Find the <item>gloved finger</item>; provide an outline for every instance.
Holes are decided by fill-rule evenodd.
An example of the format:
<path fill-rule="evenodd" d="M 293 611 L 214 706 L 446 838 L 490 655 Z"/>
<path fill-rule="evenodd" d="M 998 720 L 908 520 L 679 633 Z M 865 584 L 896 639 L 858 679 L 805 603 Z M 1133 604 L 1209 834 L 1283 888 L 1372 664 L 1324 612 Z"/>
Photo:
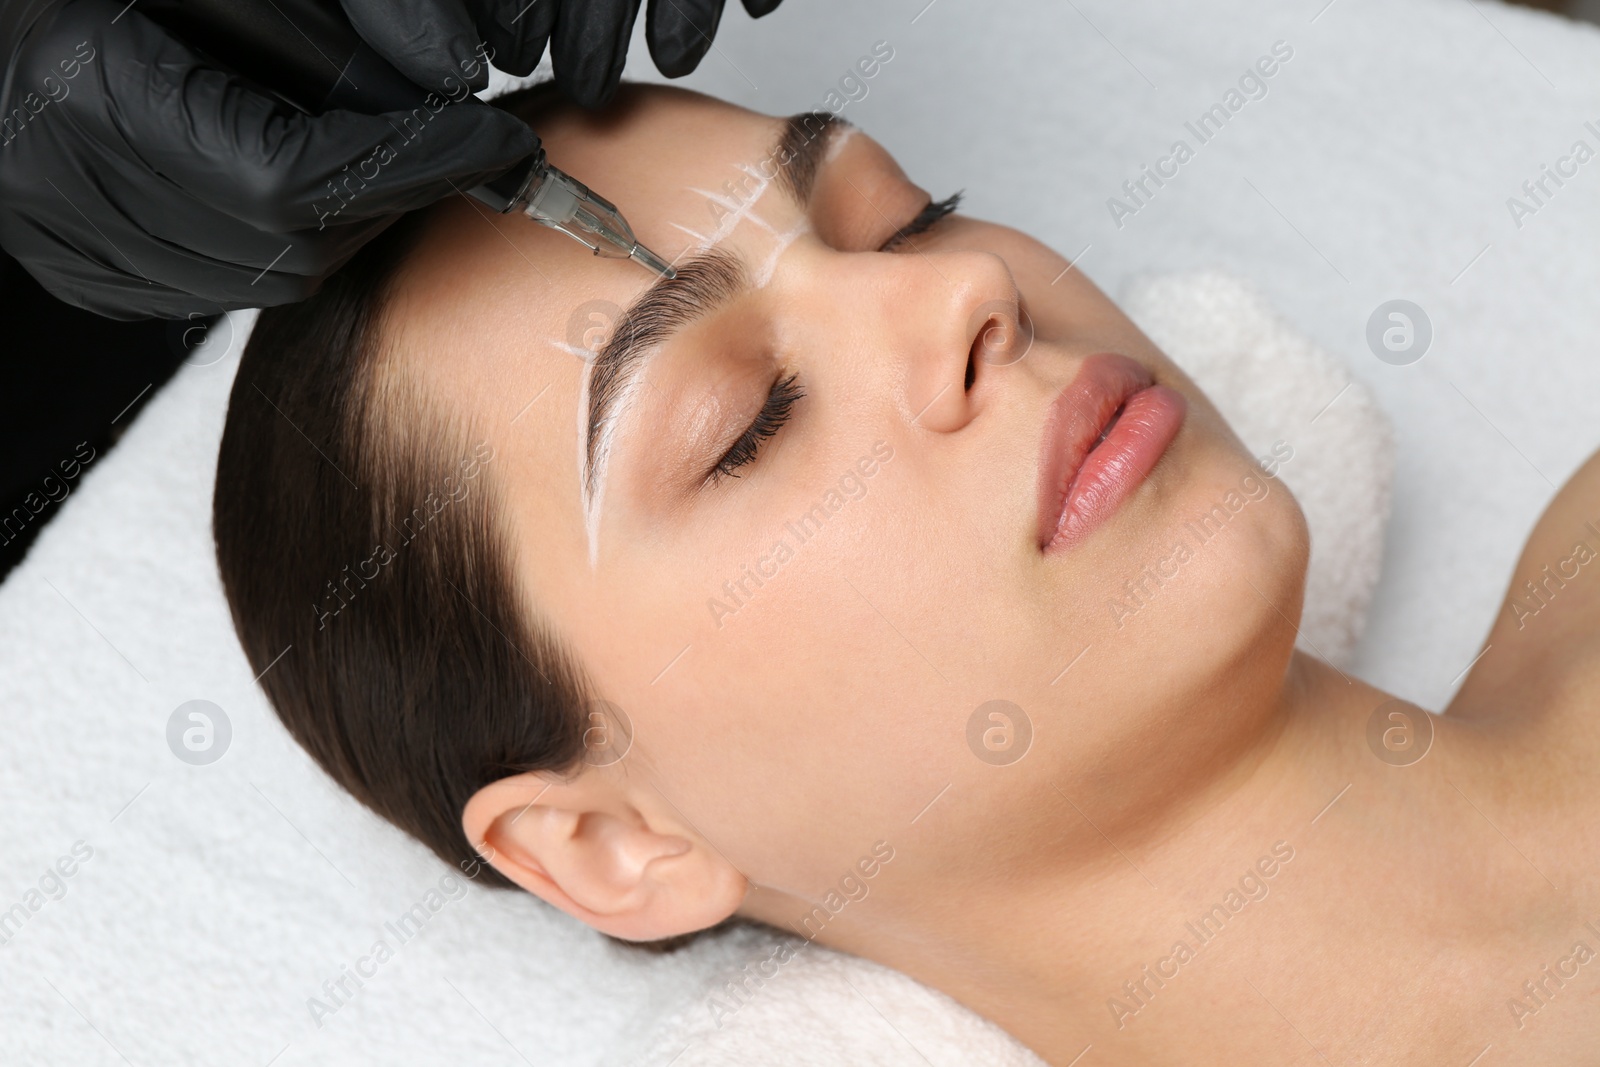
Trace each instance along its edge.
<path fill-rule="evenodd" d="M 189 192 L 200 202 L 266 231 L 283 232 L 326 227 L 331 217 L 342 223 L 412 209 L 501 173 L 537 149 L 537 139 L 524 122 L 503 110 L 472 101 L 456 104 L 436 103 L 374 117 L 338 109 L 316 117 L 290 110 L 220 70 L 199 64 L 185 46 L 166 38 L 149 64 L 101 67 L 129 149 L 158 174 Z"/>
<path fill-rule="evenodd" d="M 241 308 L 273 306 L 302 300 L 314 293 L 326 277 L 341 266 L 371 239 L 399 219 L 397 215 L 334 227 L 309 234 L 269 235 L 266 249 L 245 259 L 229 248 L 228 258 L 210 258 L 197 248 L 163 245 L 154 250 L 158 258 L 146 269 L 153 277 L 184 293 L 193 294 L 202 314 Z"/>
<path fill-rule="evenodd" d="M 556 17 L 559 0 L 468 0 L 478 28 L 491 50 L 490 57 L 496 67 L 518 77 L 531 74 L 544 54 Z"/>
<path fill-rule="evenodd" d="M 314 292 L 324 277 L 395 220 L 388 218 L 339 228 L 347 233 L 319 235 L 318 241 L 337 255 L 318 257 L 327 263 L 326 269 L 298 273 L 286 267 L 282 238 L 252 230 L 261 250 L 240 262 L 238 245 L 226 248 L 226 258 L 214 258 L 189 247 L 155 239 L 146 234 L 113 233 L 113 242 L 128 255 L 114 249 L 98 250 L 104 229 L 86 235 L 75 230 L 70 219 L 50 232 L 35 229 L 18 248 L 28 272 L 55 295 L 69 303 L 109 318 L 131 321 L 153 316 L 177 319 L 235 309 L 268 306 L 298 301 Z M 244 225 L 221 217 L 217 220 L 222 227 Z"/>
<path fill-rule="evenodd" d="M 126 262 L 103 262 L 94 248 L 69 238 L 69 227 L 60 227 L 56 233 L 36 228 L 21 234 L 7 232 L 7 248 L 37 281 L 59 299 L 102 316 L 123 321 L 133 321 L 150 317 L 181 318 L 204 305 L 192 295 L 158 283 L 132 270 Z"/>
<path fill-rule="evenodd" d="M 433 90 L 446 89 L 458 79 L 466 81 L 473 91 L 484 89 L 488 83 L 488 72 L 476 55 L 480 41 L 478 32 L 462 0 L 339 0 L 357 33 L 412 81 Z"/>
<path fill-rule="evenodd" d="M 90 277 L 71 268 L 90 266 L 86 260 L 58 255 L 42 259 L 22 261 L 31 275 L 54 296 L 69 304 L 111 319 L 131 322 L 150 318 L 185 319 L 192 313 L 209 314 L 219 310 L 232 310 L 190 293 L 166 286 L 157 286 L 142 277 L 113 270 L 95 273 Z"/>
<path fill-rule="evenodd" d="M 724 0 L 650 0 L 646 21 L 646 37 L 652 59 L 660 72 L 671 79 L 681 77 L 693 71 L 712 45 L 724 5 Z"/>
<path fill-rule="evenodd" d="M 174 204 L 173 211 L 189 211 L 190 228 L 174 228 L 159 217 L 140 212 L 130 220 L 142 231 L 124 244 L 142 277 L 220 302 L 229 301 L 228 307 L 266 306 L 270 301 L 261 294 L 285 288 L 294 276 L 303 279 L 300 295 L 310 295 L 307 286 L 337 269 L 370 240 L 400 216 L 394 214 L 347 222 L 330 212 L 325 215 L 323 228 L 284 232 L 267 232 L 221 212 L 212 212 L 191 202 Z M 197 217 L 206 219 L 202 229 L 191 228 Z"/>
<path fill-rule="evenodd" d="M 7 215 L 2 222 L 6 247 L 54 292 L 79 306 L 114 317 L 135 318 L 173 311 L 211 313 L 224 308 L 263 306 L 308 295 L 316 280 L 337 268 L 397 215 L 288 233 L 266 231 L 196 200 L 188 191 L 143 172 L 135 192 L 119 160 L 101 160 L 90 168 L 74 157 L 53 168 L 48 199 L 25 217 Z M 110 192 L 110 202 L 97 206 L 96 195 Z"/>
<path fill-rule="evenodd" d="M 753 18 L 759 18 L 769 14 L 779 6 L 782 0 L 743 0 L 743 4 L 748 14 Z"/>
<path fill-rule="evenodd" d="M 609 101 L 620 80 L 640 0 L 563 0 L 553 28 L 551 48 L 556 83 L 563 93 L 581 106 L 597 108 Z"/>

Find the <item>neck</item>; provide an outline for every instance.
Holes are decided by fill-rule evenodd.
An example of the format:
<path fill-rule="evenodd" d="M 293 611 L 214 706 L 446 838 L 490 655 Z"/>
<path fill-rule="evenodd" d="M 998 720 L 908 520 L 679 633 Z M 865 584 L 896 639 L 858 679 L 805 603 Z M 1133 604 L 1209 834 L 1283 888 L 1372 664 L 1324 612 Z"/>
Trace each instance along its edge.
<path fill-rule="evenodd" d="M 1095 1064 L 1193 1062 L 1197 1033 L 1239 1062 L 1285 1058 L 1296 1038 L 1279 1004 L 1337 1010 L 1344 1000 L 1340 983 L 1366 980 L 1338 950 L 1346 931 L 1381 929 L 1397 906 L 1434 922 L 1462 896 L 1456 878 L 1463 840 L 1482 851 L 1482 816 L 1451 787 L 1484 786 L 1493 761 L 1469 728 L 1435 717 L 1433 747 L 1420 762 L 1400 768 L 1378 758 L 1368 743 L 1368 720 L 1390 696 L 1297 653 L 1255 739 L 1224 769 L 1136 829 L 1099 826 L 1041 864 L 993 868 L 967 864 L 930 898 L 941 901 L 884 924 L 867 915 L 829 931 L 828 943 L 894 967 L 953 996 L 996 1022 L 1057 1067 L 1065 1067 L 1092 1044 Z M 1052 796 L 1040 799 L 1056 826 L 1037 828 L 1039 841 L 1059 840 L 1067 822 L 1090 823 L 1091 815 Z M 1428 946 L 1401 936 L 1375 949 L 1358 941 L 1349 952 L 1428 953 Z M 1328 968 L 1308 994 L 1305 975 L 1312 964 Z M 1071 802 L 1072 783 L 1061 782 L 1061 797 Z"/>

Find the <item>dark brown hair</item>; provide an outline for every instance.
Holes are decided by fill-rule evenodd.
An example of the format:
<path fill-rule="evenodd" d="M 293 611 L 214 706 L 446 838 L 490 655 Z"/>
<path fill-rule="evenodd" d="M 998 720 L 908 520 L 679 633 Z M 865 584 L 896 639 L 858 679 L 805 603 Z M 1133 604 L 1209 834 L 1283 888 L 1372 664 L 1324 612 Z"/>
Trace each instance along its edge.
<path fill-rule="evenodd" d="M 583 708 L 593 693 L 576 659 L 517 592 L 506 530 L 499 524 L 493 449 L 412 386 L 385 346 L 384 311 L 396 278 L 421 231 L 420 211 L 399 221 L 355 255 L 307 300 L 262 311 L 240 360 L 219 453 L 212 523 L 222 581 L 242 646 L 281 722 L 326 772 L 367 807 L 428 846 L 445 861 L 502 888 L 512 884 L 478 859 L 459 822 L 466 803 L 479 788 L 518 772 L 570 769 L 583 759 Z M 517 110 L 543 87 L 496 101 Z"/>

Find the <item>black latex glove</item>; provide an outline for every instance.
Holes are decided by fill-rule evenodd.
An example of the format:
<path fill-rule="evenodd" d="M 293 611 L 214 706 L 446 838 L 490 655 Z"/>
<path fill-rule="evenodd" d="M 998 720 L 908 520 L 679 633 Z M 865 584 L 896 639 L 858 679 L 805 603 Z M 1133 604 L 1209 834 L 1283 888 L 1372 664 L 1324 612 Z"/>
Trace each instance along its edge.
<path fill-rule="evenodd" d="M 18 27 L 16 4 L 0 14 L 0 30 L 24 30 L 0 108 L 0 243 L 44 285 L 65 301 L 113 318 L 168 317 L 288 303 L 310 295 L 322 279 L 401 213 L 495 177 L 537 148 L 527 124 L 496 108 L 468 103 L 443 107 L 411 142 L 397 136 L 398 121 L 341 110 L 309 117 L 217 70 L 122 0 L 69 0 L 51 5 L 29 28 Z M 338 176 L 359 193 L 342 203 L 328 183 Z M 392 160 L 376 167 L 374 153 L 391 141 L 399 146 Z M 349 173 L 371 173 L 363 189 L 349 183 Z"/>
<path fill-rule="evenodd" d="M 680 77 L 692 72 L 712 45 L 725 0 L 650 0 L 646 20 L 646 38 L 652 59 L 660 72 L 670 78 Z M 778 7 L 781 0 L 741 0 L 747 12 L 753 19 L 765 16 Z M 615 75 L 611 75 L 612 86 L 619 77 L 627 40 L 623 37 L 615 64 Z M 623 8 L 631 5 L 614 0 L 590 5 L 594 8 Z M 563 50 L 559 45 L 552 48 L 559 78 Z M 577 6 L 582 0 L 565 0 L 566 6 Z"/>
<path fill-rule="evenodd" d="M 0 60 L 10 64 L 0 105 L 0 244 L 53 293 L 71 303 L 113 318 L 182 317 L 297 301 L 400 214 L 495 177 L 535 150 L 536 140 L 522 121 L 498 109 L 471 104 L 445 106 L 416 137 L 385 156 L 405 114 L 368 116 L 342 110 L 307 116 L 216 68 L 122 0 L 0 0 Z M 358 33 L 400 70 L 426 89 L 457 88 L 481 35 L 497 67 L 518 75 L 532 72 L 549 41 L 558 83 L 580 104 L 602 104 L 616 89 L 640 0 L 340 0 Z M 724 0 L 650 0 L 646 31 L 654 60 L 669 77 L 689 72 L 709 49 Z M 743 0 L 751 15 L 767 14 L 779 0 Z M 360 174 L 359 196 L 337 197 L 334 182 L 349 191 L 351 173 Z M 467 80 L 476 90 L 487 85 L 482 64 Z"/>
<path fill-rule="evenodd" d="M 555 80 L 562 93 L 583 106 L 598 107 L 608 101 L 617 88 L 641 0 L 339 0 L 359 34 L 411 79 L 429 88 L 440 88 L 447 76 L 458 75 L 459 60 L 472 54 L 480 37 L 489 45 L 494 66 L 518 76 L 533 72 L 549 43 Z M 676 78 L 692 72 L 711 46 L 726 0 L 650 0 L 646 17 L 646 37 L 653 62 L 664 75 Z M 751 17 L 762 17 L 776 8 L 781 0 L 742 0 Z M 486 81 L 472 84 L 474 89 L 484 88 Z"/>

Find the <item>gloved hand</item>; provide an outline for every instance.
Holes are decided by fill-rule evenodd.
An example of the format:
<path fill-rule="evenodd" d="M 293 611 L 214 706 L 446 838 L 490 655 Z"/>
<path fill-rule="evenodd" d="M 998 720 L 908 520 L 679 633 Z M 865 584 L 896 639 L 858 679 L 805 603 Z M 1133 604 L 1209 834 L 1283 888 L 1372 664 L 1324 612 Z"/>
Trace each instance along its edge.
<path fill-rule="evenodd" d="M 0 244 L 50 290 L 68 302 L 112 318 L 183 317 L 297 301 L 400 214 L 496 177 L 535 150 L 537 140 L 521 120 L 494 107 L 444 106 L 411 140 L 395 136 L 409 112 L 372 116 L 339 110 L 316 116 L 300 113 L 211 64 L 123 0 L 0 0 L 0 58 L 9 64 L 0 106 Z M 580 103 L 602 103 L 616 88 L 639 0 L 341 0 L 353 24 L 373 48 L 423 87 L 487 86 L 487 69 L 469 67 L 479 31 L 500 67 L 515 75 L 532 72 L 550 39 L 558 80 Z M 687 73 L 707 51 L 724 0 L 652 0 L 646 26 L 653 56 L 669 75 Z M 778 0 L 743 0 L 753 14 L 766 14 Z"/>
<path fill-rule="evenodd" d="M 609 100 L 619 83 L 640 0 L 339 0 L 353 26 L 367 42 L 416 83 L 436 89 L 448 75 L 458 75 L 460 60 L 472 54 L 479 37 L 491 47 L 494 66 L 520 77 L 534 71 L 549 41 L 555 80 L 563 94 L 585 107 L 599 107 Z M 676 79 L 693 71 L 711 46 L 726 0 L 650 0 L 646 18 L 646 38 L 653 62 L 664 75 Z M 742 0 L 747 13 L 758 19 L 774 10 L 782 0 Z M 486 81 L 471 86 L 484 89 Z"/>

